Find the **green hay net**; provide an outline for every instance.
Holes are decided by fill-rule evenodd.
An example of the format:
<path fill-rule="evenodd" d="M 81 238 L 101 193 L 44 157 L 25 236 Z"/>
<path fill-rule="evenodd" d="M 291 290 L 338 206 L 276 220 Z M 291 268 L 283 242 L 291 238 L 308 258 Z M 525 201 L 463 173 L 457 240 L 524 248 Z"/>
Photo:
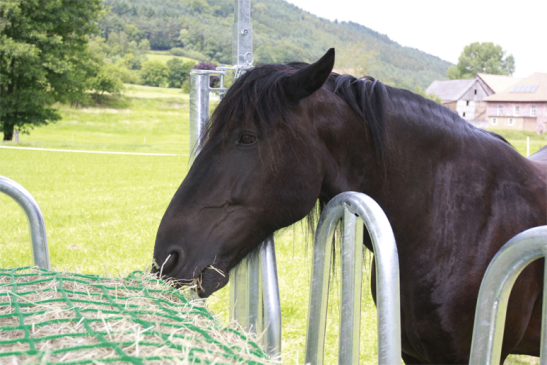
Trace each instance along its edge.
<path fill-rule="evenodd" d="M 8 269 L 0 269 L 0 364 L 102 364 L 106 363 L 127 364 L 272 364 L 265 352 L 241 330 L 223 325 L 216 319 L 197 301 L 190 301 L 178 290 L 141 272 L 134 272 L 125 278 L 115 279 L 98 276 L 50 271 L 32 267 Z"/>

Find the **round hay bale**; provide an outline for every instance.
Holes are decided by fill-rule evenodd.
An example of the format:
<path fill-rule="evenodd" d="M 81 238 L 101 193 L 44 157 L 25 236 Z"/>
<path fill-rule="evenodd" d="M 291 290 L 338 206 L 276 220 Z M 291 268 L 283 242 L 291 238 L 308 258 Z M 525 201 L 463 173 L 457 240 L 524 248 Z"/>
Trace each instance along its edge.
<path fill-rule="evenodd" d="M 224 326 L 197 301 L 188 300 L 180 291 L 148 274 L 135 272 L 125 278 L 109 278 L 100 276 L 50 271 L 32 267 L 0 270 L 0 364 L 96 364 L 107 363 L 128 364 L 272 364 L 265 352 L 246 334 L 234 326 Z"/>

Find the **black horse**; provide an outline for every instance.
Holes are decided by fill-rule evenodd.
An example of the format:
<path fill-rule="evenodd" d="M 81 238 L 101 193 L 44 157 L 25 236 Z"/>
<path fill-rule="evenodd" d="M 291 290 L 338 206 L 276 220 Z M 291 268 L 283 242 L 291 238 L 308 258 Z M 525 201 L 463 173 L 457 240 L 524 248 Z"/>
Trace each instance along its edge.
<path fill-rule="evenodd" d="M 489 262 L 502 245 L 513 236 L 531 227 L 547 224 L 547 154 L 545 149 L 532 158 L 525 159 L 500 136 L 474 127 L 446 108 L 407 91 L 387 86 L 370 78 L 361 79 L 332 73 L 335 52 L 332 48 L 315 64 L 264 65 L 254 68 L 237 80 L 214 112 L 204 146 L 168 207 L 158 230 L 154 256 L 164 275 L 184 282 L 199 281 L 199 296 L 205 297 L 227 284 L 229 270 L 270 234 L 303 218 L 314 208 L 317 200 L 324 204 L 343 191 L 365 192 L 378 202 L 390 220 L 398 246 L 401 280 L 402 357 L 406 363 L 468 364 L 475 308 L 480 283 Z M 503 361 L 511 353 L 539 356 L 543 277 L 543 261 L 537 261 L 523 271 L 516 283 L 509 303 L 502 354 Z"/>

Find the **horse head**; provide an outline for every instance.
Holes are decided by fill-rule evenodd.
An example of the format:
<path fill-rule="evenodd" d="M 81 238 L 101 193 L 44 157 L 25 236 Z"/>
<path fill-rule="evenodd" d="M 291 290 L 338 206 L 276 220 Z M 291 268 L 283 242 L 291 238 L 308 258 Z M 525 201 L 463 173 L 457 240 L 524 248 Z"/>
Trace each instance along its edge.
<path fill-rule="evenodd" d="M 330 76 L 334 63 L 334 49 L 330 49 L 318 62 L 297 69 L 284 65 L 263 65 L 250 70 L 234 83 L 213 114 L 207 135 L 203 137 L 203 147 L 171 201 L 160 223 L 155 244 L 154 257 L 156 268 L 163 276 L 175 279 L 180 284 L 198 283 L 198 294 L 205 298 L 228 283 L 228 271 L 273 232 L 303 218 L 313 209 L 321 190 L 325 167 L 324 161 L 320 158 L 322 145 L 313 124 L 314 116 L 318 111 L 305 99 L 319 90 Z"/>

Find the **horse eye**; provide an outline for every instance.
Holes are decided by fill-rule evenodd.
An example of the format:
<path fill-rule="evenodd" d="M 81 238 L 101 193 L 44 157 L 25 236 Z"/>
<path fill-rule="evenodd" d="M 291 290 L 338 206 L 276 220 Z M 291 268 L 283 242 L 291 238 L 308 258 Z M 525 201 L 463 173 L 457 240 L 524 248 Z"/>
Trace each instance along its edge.
<path fill-rule="evenodd" d="M 256 137 L 256 136 L 249 134 L 241 134 L 238 141 L 238 144 L 245 145 L 251 145 L 255 143 L 257 138 Z"/>

